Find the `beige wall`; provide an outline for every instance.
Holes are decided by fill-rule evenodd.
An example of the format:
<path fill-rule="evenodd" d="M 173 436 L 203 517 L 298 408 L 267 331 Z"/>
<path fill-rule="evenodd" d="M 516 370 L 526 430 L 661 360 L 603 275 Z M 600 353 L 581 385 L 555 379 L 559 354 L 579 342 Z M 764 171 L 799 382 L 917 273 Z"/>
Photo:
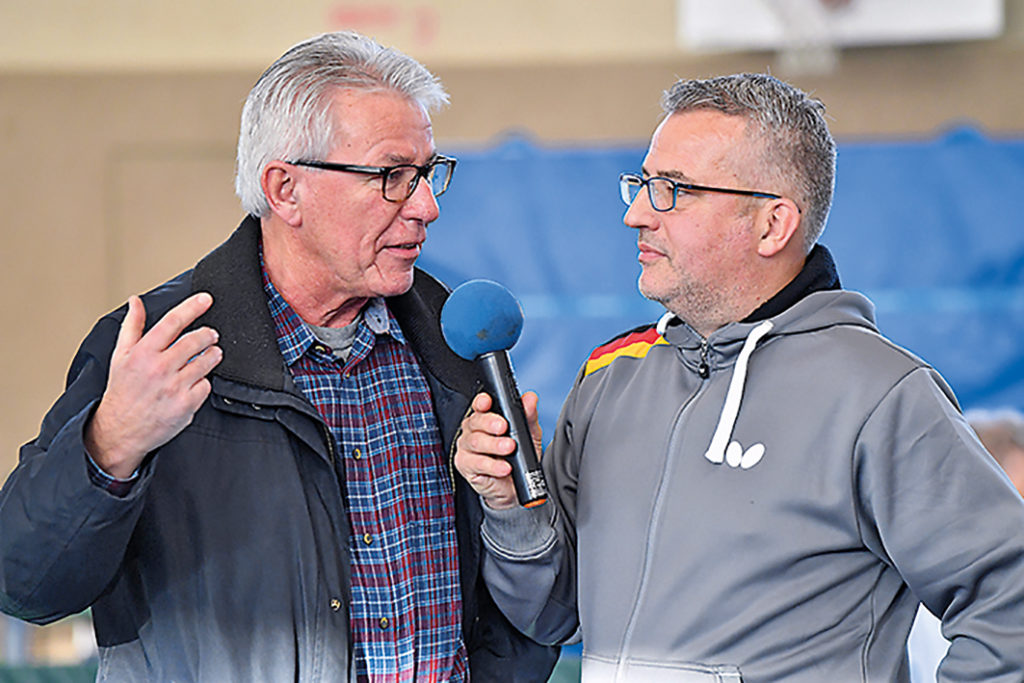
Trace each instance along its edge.
<path fill-rule="evenodd" d="M 510 129 L 528 132 L 545 142 L 643 142 L 658 118 L 657 94 L 676 77 L 775 68 L 775 56 L 767 53 L 709 56 L 689 55 L 675 45 L 672 0 L 642 0 L 638 2 L 541 0 L 363 3 L 297 2 L 275 15 L 279 3 L 182 0 L 175 2 L 29 0 L 0 3 L 0 182 L 6 207 L 0 265 L 2 340 L 0 370 L 6 389 L 0 414 L 0 471 L 14 467 L 17 445 L 33 437 L 41 417 L 60 389 L 71 355 L 94 320 L 133 292 L 144 290 L 181 271 L 229 233 L 241 216 L 232 190 L 233 148 L 241 102 L 260 71 L 292 42 L 349 21 L 422 59 L 439 73 L 452 94 L 453 106 L 435 119 L 438 144 L 483 143 Z M 826 76 L 791 78 L 827 102 L 837 137 L 925 137 L 959 119 L 973 119 L 995 135 L 1024 134 L 1024 59 L 1023 0 L 1007 1 L 1008 35 L 994 42 L 843 51 L 838 70 Z"/>

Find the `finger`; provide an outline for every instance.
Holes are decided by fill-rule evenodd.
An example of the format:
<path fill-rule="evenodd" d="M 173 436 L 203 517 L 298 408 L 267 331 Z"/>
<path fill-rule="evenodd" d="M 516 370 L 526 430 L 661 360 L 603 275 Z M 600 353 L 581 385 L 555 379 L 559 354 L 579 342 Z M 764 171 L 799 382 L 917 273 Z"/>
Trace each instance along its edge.
<path fill-rule="evenodd" d="M 214 329 L 207 327 L 203 327 L 184 334 L 175 341 L 168 350 L 169 357 L 168 361 L 175 370 L 180 370 L 190 363 L 197 356 L 212 348 L 219 339 L 219 333 Z"/>
<path fill-rule="evenodd" d="M 530 431 L 531 437 L 535 444 L 540 444 L 542 441 L 542 432 L 539 420 L 539 398 L 535 392 L 529 391 L 522 396 L 522 401 L 525 415 Z"/>
<path fill-rule="evenodd" d="M 536 393 L 532 391 L 528 391 L 522 395 L 521 399 L 527 419 L 530 420 L 537 416 L 537 410 L 539 402 L 539 398 Z"/>
<path fill-rule="evenodd" d="M 204 377 L 192 385 L 187 392 L 187 398 L 191 416 L 195 414 L 209 395 L 212 388 L 210 381 Z"/>
<path fill-rule="evenodd" d="M 131 295 L 127 301 L 128 308 L 119 330 L 113 354 L 117 356 L 123 355 L 141 339 L 145 321 L 145 307 L 139 296 Z"/>
<path fill-rule="evenodd" d="M 220 363 L 223 358 L 223 352 L 221 348 L 217 346 L 211 346 L 198 355 L 193 356 L 185 366 L 180 371 L 180 377 L 183 386 L 191 388 L 195 384 L 199 382 L 204 378 Z"/>
<path fill-rule="evenodd" d="M 508 432 L 508 423 L 502 416 L 496 413 L 486 412 L 475 412 L 468 417 L 464 424 L 464 431 L 473 433 L 476 432 L 496 436 L 500 436 Z"/>
<path fill-rule="evenodd" d="M 508 477 L 511 473 L 512 469 L 507 460 L 483 455 L 467 455 L 464 464 L 463 472 L 469 477 L 485 477 L 493 479 L 500 479 Z"/>
<path fill-rule="evenodd" d="M 471 454 L 498 457 L 508 456 L 514 452 L 517 446 L 516 442 L 510 437 L 499 435 L 494 435 L 485 431 L 472 429 L 465 432 L 460 440 L 460 446 Z"/>
<path fill-rule="evenodd" d="M 212 296 L 205 292 L 200 292 L 187 298 L 168 311 L 146 334 L 142 340 L 145 344 L 154 346 L 157 350 L 163 350 L 171 346 L 188 326 L 208 310 L 213 302 Z"/>
<path fill-rule="evenodd" d="M 465 447 L 464 441 L 460 440 L 459 447 L 456 453 L 454 463 L 456 467 L 467 479 L 483 477 L 488 478 L 501 478 L 508 477 L 511 473 L 511 465 L 503 458 L 471 451 Z"/>
<path fill-rule="evenodd" d="M 486 392 L 481 392 L 475 396 L 472 402 L 473 410 L 479 413 L 486 413 L 491 409 L 492 403 L 491 397 Z"/>

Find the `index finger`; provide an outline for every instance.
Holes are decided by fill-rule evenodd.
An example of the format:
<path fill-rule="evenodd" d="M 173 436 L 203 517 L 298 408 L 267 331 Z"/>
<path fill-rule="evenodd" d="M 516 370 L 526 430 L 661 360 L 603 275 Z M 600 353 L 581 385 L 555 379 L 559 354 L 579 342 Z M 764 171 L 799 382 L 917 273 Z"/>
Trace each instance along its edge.
<path fill-rule="evenodd" d="M 142 335 L 145 321 L 145 307 L 139 296 L 133 295 L 128 298 L 127 310 L 120 326 L 115 344 L 114 355 L 121 356 L 139 341 Z"/>
<path fill-rule="evenodd" d="M 152 344 L 162 351 L 172 345 L 186 328 L 208 310 L 213 302 L 212 296 L 206 292 L 200 292 L 187 298 L 172 308 L 157 321 L 150 330 L 145 333 L 140 343 Z"/>
<path fill-rule="evenodd" d="M 482 413 L 487 412 L 490 410 L 492 402 L 490 395 L 485 392 L 479 392 L 474 398 L 472 402 L 472 407 L 475 412 Z"/>
<path fill-rule="evenodd" d="M 469 431 L 480 431 L 494 435 L 504 434 L 508 430 L 507 421 L 495 410 L 493 399 L 485 392 L 480 392 L 474 398 L 471 405 L 473 409 L 463 422 L 463 429 Z"/>

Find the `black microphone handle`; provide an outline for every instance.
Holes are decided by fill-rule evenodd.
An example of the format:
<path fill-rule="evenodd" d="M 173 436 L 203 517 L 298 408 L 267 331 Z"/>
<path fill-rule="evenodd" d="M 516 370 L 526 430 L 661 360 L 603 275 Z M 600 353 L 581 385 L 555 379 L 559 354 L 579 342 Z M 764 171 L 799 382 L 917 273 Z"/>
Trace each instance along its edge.
<path fill-rule="evenodd" d="M 547 499 L 547 486 L 531 436 L 507 351 L 484 353 L 475 360 L 483 375 L 486 391 L 492 398 L 496 410 L 505 418 L 509 425 L 508 435 L 515 440 L 517 447 L 513 454 L 505 456 L 512 468 L 512 477 L 520 506 L 531 507 L 542 504 Z"/>

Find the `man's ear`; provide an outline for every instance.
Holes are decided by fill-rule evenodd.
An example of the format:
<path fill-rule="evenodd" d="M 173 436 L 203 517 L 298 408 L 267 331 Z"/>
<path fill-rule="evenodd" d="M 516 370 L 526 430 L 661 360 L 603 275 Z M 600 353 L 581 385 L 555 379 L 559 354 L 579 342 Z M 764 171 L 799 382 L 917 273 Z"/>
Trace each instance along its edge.
<path fill-rule="evenodd" d="M 758 215 L 761 227 L 761 233 L 758 245 L 758 254 L 764 257 L 771 257 L 782 251 L 794 240 L 800 240 L 800 228 L 802 216 L 799 208 L 791 199 L 785 198 L 771 199 L 762 208 Z"/>
<path fill-rule="evenodd" d="M 263 169 L 260 180 L 262 189 L 272 212 L 278 216 L 287 224 L 293 227 L 298 227 L 302 223 L 301 205 L 295 176 L 291 165 L 276 160 L 268 163 Z"/>

